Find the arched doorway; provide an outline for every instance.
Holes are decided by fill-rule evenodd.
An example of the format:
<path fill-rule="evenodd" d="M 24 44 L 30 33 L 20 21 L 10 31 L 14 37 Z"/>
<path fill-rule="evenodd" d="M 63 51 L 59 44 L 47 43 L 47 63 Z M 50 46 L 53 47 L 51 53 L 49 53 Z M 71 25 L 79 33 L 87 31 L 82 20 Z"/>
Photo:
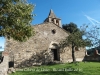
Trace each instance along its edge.
<path fill-rule="evenodd" d="M 51 51 L 52 55 L 53 61 L 60 61 L 60 58 L 59 47 L 57 43 L 52 42 L 50 45 L 50 47 L 49 47 Z"/>
<path fill-rule="evenodd" d="M 53 60 L 58 61 L 59 61 L 58 52 L 58 50 L 56 49 L 51 49 L 51 50 L 53 54 Z"/>

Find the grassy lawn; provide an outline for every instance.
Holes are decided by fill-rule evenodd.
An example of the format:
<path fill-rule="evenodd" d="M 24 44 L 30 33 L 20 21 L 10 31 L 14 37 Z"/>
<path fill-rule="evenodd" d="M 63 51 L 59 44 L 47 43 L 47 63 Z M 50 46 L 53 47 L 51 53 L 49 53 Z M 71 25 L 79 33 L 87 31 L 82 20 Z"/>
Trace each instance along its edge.
<path fill-rule="evenodd" d="M 28 68 L 20 69 L 18 70 L 21 70 L 16 72 L 16 73 L 9 74 L 12 75 L 100 75 L 100 62 L 89 62 L 83 63 L 85 62 L 81 62 L 76 64 L 72 63 L 62 64 L 51 65 L 43 66 L 45 65 L 38 67 L 40 66 L 35 67 L 37 66 Z"/>

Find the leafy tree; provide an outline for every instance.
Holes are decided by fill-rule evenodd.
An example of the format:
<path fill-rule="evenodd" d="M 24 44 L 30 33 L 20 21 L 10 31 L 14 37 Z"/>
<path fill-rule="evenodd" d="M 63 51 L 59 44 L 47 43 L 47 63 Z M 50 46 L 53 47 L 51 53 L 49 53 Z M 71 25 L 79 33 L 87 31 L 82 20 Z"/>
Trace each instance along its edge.
<path fill-rule="evenodd" d="M 15 40 L 23 42 L 21 41 L 25 41 L 34 34 L 33 28 L 31 26 L 31 22 L 34 15 L 32 13 L 34 6 L 35 5 L 29 4 L 28 4 L 26 0 L 0 0 L 0 36 L 3 36 L 9 39 L 12 38 Z"/>
<path fill-rule="evenodd" d="M 100 25 L 94 24 L 96 25 L 92 25 L 88 24 L 88 25 L 85 24 L 81 27 L 85 29 L 83 29 L 85 32 L 85 37 L 88 37 L 91 41 L 92 44 L 91 47 L 88 48 L 95 48 L 99 46 L 100 46 L 100 36 L 99 38 L 100 34 Z"/>
<path fill-rule="evenodd" d="M 69 32 L 71 33 L 79 31 L 79 28 L 78 30 L 77 25 L 71 22 L 72 23 L 67 24 L 63 24 L 63 29 L 64 29 Z"/>
<path fill-rule="evenodd" d="M 62 42 L 62 45 L 66 45 L 70 44 L 72 48 L 72 56 L 73 62 L 76 62 L 76 59 L 74 54 L 75 52 L 75 47 L 80 48 L 78 47 L 83 47 L 91 45 L 91 41 L 88 39 L 83 39 L 82 36 L 85 35 L 84 31 L 82 31 L 78 28 L 76 24 L 72 23 L 67 24 L 63 25 L 63 28 L 70 33 L 68 37 Z"/>

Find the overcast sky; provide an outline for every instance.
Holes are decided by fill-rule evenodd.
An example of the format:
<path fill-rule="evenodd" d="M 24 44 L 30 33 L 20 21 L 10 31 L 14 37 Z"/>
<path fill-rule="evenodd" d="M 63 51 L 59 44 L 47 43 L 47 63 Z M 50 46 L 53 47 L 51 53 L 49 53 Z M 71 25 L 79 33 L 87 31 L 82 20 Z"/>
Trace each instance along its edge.
<path fill-rule="evenodd" d="M 61 18 L 62 22 L 62 24 L 66 24 L 67 22 L 67 24 L 71 22 L 73 22 L 79 26 L 77 27 L 83 26 L 81 25 L 91 23 L 84 15 L 90 16 L 90 17 L 99 21 L 100 21 L 100 0 L 28 0 L 29 3 L 34 4 L 36 5 L 34 11 L 32 12 L 38 16 L 35 16 L 33 22 L 32 20 L 32 25 L 43 23 L 43 22 L 47 17 L 49 13 L 50 9 L 52 9 L 57 17 L 60 18 Z M 5 42 L 4 38 L 0 38 L 0 47 L 1 45 L 4 49 L 4 41 Z M 0 50 L 4 50 L 2 49 L 0 49 Z"/>

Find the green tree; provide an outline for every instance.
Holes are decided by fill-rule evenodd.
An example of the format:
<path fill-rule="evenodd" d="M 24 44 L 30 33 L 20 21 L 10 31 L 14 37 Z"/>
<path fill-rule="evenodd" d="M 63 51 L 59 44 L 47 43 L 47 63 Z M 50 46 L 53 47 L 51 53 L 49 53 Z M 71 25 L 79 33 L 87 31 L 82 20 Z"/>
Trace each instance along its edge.
<path fill-rule="evenodd" d="M 23 42 L 21 41 L 25 41 L 34 34 L 33 28 L 31 26 L 31 22 L 34 15 L 32 13 L 34 6 L 35 5 L 30 4 L 25 0 L 0 0 L 0 36 L 3 36 L 9 39 L 12 38 L 15 40 Z"/>
<path fill-rule="evenodd" d="M 83 39 L 82 36 L 85 35 L 84 31 L 82 31 L 78 28 L 76 24 L 72 23 L 67 24 L 63 25 L 63 28 L 70 33 L 68 37 L 61 43 L 64 45 L 69 45 L 67 44 L 71 45 L 72 49 L 72 56 L 73 62 L 76 62 L 75 53 L 74 55 L 75 51 L 75 47 L 79 48 L 80 47 L 85 47 L 91 45 L 91 41 L 88 39 Z"/>

